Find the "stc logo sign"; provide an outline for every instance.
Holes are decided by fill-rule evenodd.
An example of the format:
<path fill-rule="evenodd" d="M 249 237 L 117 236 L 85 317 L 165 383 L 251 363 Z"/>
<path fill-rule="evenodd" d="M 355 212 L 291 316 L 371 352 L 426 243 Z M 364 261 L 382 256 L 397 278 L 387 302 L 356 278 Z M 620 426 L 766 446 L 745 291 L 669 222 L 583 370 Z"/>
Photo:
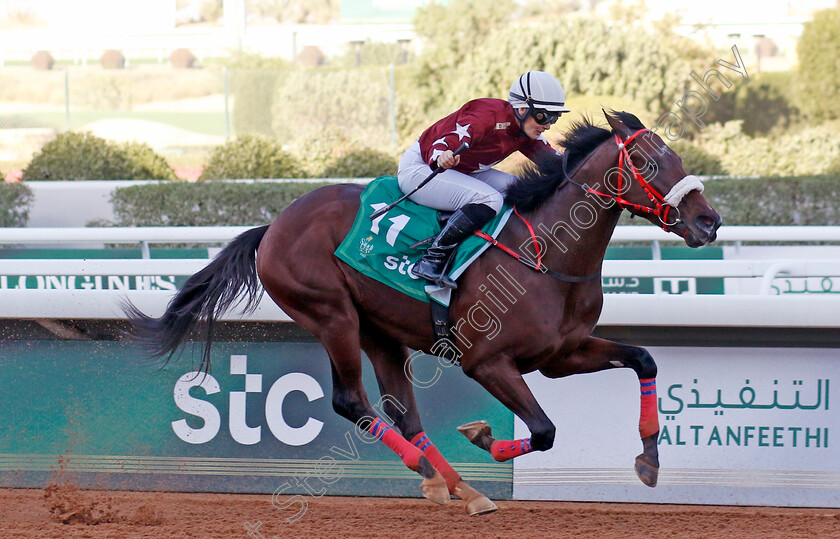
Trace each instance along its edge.
<path fill-rule="evenodd" d="M 292 427 L 285 420 L 282 413 L 284 400 L 291 392 L 301 391 L 310 402 L 324 397 L 324 391 L 316 379 L 304 373 L 294 372 L 280 377 L 270 387 L 265 399 L 265 416 L 268 428 L 272 435 L 282 443 L 293 446 L 305 445 L 314 440 L 322 430 L 323 422 L 311 417 L 300 427 Z M 221 392 L 220 384 L 212 375 L 195 372 L 189 372 L 180 377 L 174 388 L 174 400 L 179 409 L 188 414 L 199 417 L 205 422 L 201 428 L 190 427 L 185 418 L 172 422 L 173 431 L 183 441 L 192 444 L 202 444 L 213 440 L 218 433 L 221 425 L 220 411 L 210 402 L 191 396 L 190 388 L 201 387 L 208 396 Z M 263 393 L 262 374 L 247 374 L 247 355 L 230 355 L 230 375 L 245 375 L 245 391 L 231 391 L 229 395 L 229 410 L 228 425 L 231 436 L 238 444 L 251 445 L 259 443 L 263 435 L 262 426 L 249 427 L 246 420 L 246 401 L 248 393 Z"/>

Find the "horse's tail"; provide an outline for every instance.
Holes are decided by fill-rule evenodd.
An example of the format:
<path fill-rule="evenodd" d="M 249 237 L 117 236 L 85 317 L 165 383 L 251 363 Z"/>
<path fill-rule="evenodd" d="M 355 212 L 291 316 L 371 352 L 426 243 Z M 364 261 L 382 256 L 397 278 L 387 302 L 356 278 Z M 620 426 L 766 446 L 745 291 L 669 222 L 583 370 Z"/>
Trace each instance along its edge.
<path fill-rule="evenodd" d="M 209 371 L 210 365 L 210 354 L 214 321 L 242 297 L 243 292 L 247 300 L 242 311 L 251 313 L 258 305 L 262 292 L 256 269 L 256 251 L 269 226 L 262 226 L 242 233 L 230 243 L 203 269 L 191 276 L 169 303 L 165 312 L 159 319 L 145 315 L 135 306 L 129 302 L 123 303 L 123 309 L 131 325 L 130 335 L 139 341 L 140 345 L 150 352 L 151 357 L 165 357 L 164 364 L 168 363 L 187 338 L 197 329 L 205 344 L 199 370 Z"/>

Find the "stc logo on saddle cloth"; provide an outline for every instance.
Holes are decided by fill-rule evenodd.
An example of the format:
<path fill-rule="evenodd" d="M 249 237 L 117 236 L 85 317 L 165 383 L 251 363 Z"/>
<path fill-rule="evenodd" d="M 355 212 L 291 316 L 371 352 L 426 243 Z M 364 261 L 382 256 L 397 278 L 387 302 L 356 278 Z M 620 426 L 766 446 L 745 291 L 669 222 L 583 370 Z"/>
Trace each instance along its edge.
<path fill-rule="evenodd" d="M 385 268 L 392 271 L 396 271 L 403 275 L 407 275 L 412 279 L 416 280 L 420 277 L 416 277 L 411 271 L 415 264 L 407 256 L 403 255 L 401 259 L 395 256 L 387 256 L 383 265 Z"/>
<path fill-rule="evenodd" d="M 292 392 L 302 392 L 310 403 L 324 397 L 324 390 L 316 379 L 306 373 L 292 372 L 279 377 L 271 386 L 265 396 L 265 419 L 269 431 L 278 441 L 291 446 L 301 446 L 313 442 L 325 424 L 320 420 L 310 417 L 300 426 L 290 426 L 283 412 L 284 402 Z M 185 413 L 200 418 L 204 424 L 199 429 L 189 425 L 198 423 L 194 420 L 181 419 L 171 422 L 172 429 L 178 438 L 190 444 L 204 444 L 214 439 L 220 431 L 222 418 L 218 408 L 211 402 L 190 395 L 190 389 L 200 387 L 208 396 L 220 393 L 222 389 L 217 379 L 211 375 L 194 371 L 182 375 L 174 386 L 174 399 L 178 408 Z M 263 374 L 247 373 L 247 355 L 230 355 L 230 374 L 245 376 L 245 391 L 229 391 L 229 414 L 228 421 L 230 436 L 240 445 L 254 445 L 261 441 L 263 434 L 262 426 L 249 426 L 249 420 L 246 416 L 246 400 L 249 393 L 263 393 Z"/>

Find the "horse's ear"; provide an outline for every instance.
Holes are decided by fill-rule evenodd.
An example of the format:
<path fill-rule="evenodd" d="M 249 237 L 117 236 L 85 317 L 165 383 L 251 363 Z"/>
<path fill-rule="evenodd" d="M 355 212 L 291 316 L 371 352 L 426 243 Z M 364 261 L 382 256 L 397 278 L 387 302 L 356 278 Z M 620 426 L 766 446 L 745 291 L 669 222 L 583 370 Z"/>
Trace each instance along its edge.
<path fill-rule="evenodd" d="M 627 127 L 617 116 L 603 109 L 602 110 L 607 120 L 607 121 L 615 134 L 619 135 L 622 139 L 626 139 L 632 135 L 632 130 Z"/>

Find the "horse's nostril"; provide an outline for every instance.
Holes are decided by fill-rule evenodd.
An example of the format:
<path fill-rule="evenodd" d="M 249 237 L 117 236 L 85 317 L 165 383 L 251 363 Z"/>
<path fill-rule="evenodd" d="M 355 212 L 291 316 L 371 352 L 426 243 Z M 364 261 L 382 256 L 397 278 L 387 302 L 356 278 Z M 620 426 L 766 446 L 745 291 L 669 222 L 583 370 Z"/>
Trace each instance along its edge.
<path fill-rule="evenodd" d="M 700 214 L 696 219 L 696 223 L 700 229 L 706 232 L 710 233 L 714 231 L 719 227 L 721 222 L 720 218 L 716 218 L 706 214 Z"/>

